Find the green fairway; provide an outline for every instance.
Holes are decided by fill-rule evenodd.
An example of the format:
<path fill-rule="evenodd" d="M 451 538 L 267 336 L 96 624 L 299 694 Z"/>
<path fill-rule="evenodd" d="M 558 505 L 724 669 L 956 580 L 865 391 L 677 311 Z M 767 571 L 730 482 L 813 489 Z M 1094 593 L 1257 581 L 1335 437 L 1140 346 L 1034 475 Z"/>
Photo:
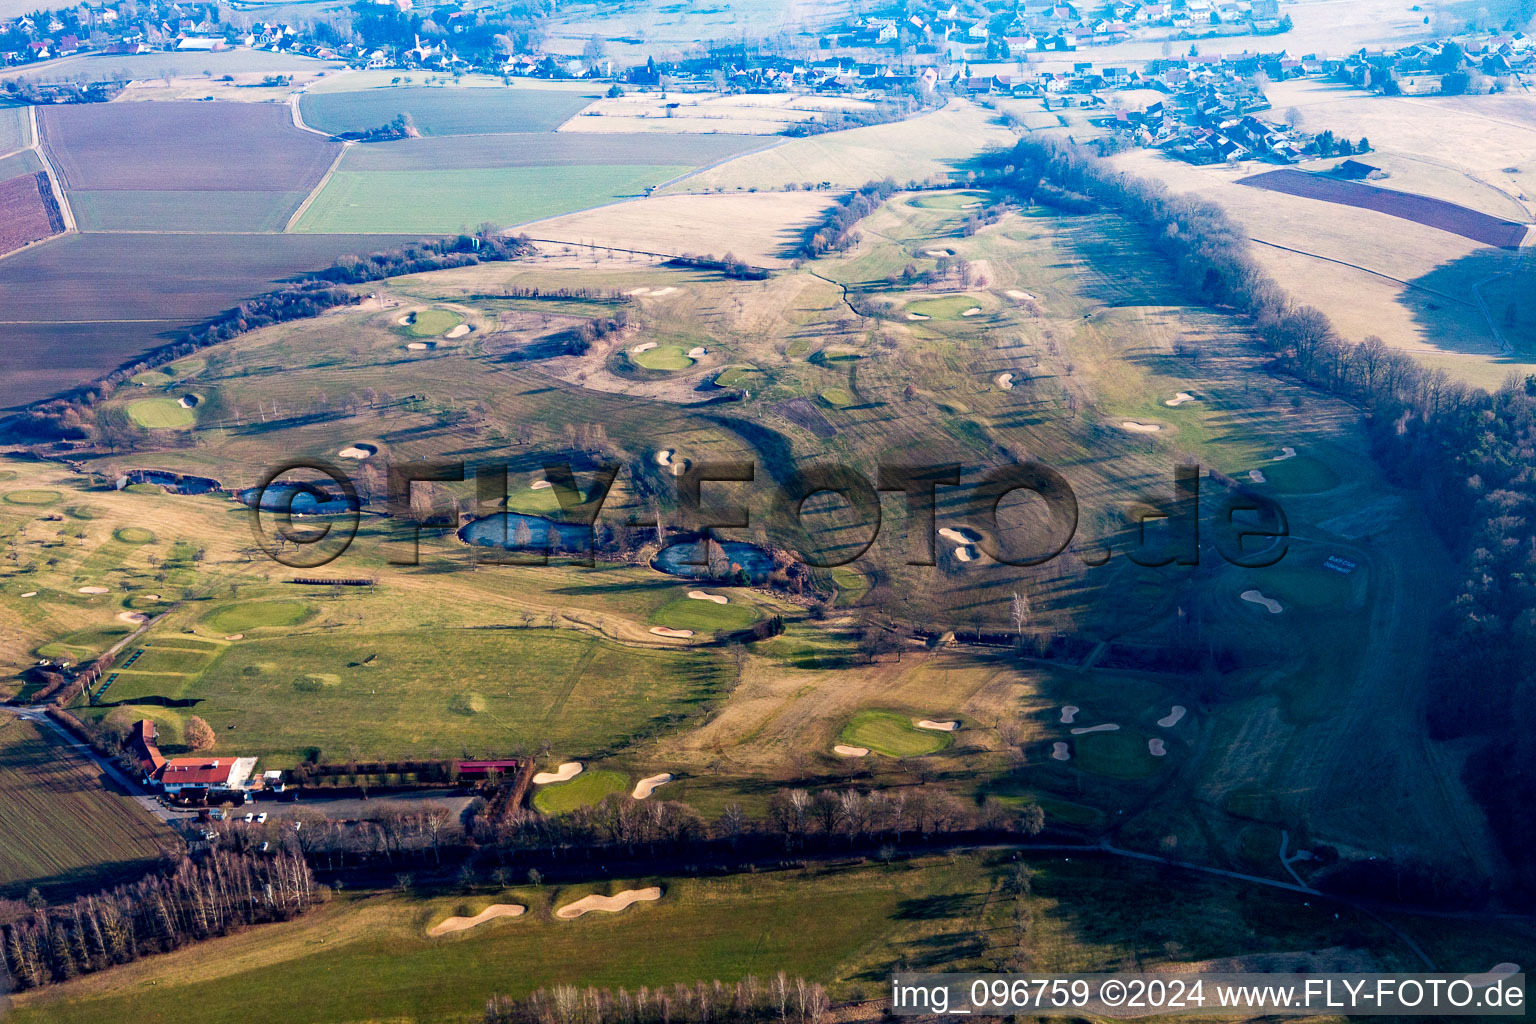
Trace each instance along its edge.
<path fill-rule="evenodd" d="M 196 425 L 195 411 L 182 405 L 176 398 L 147 398 L 133 401 L 127 405 L 127 413 L 138 425 L 150 429 L 186 429 Z"/>
<path fill-rule="evenodd" d="M 933 753 L 948 746 L 953 741 L 950 733 L 918 729 L 913 723 L 910 716 L 890 711 L 867 710 L 856 713 L 840 734 L 840 742 L 853 746 L 864 747 L 874 752 L 892 757 L 910 757 Z"/>
<path fill-rule="evenodd" d="M 259 628 L 294 626 L 314 615 L 314 610 L 307 604 L 297 601 L 270 600 L 223 606 L 203 617 L 203 623 L 214 631 L 224 634 L 240 633 Z"/>
<path fill-rule="evenodd" d="M 980 300 L 970 295 L 956 295 L 936 298 L 922 299 L 908 303 L 904 308 L 904 312 L 939 320 L 960 319 L 966 310 L 980 306 Z"/>
<path fill-rule="evenodd" d="M 723 605 L 711 601 L 694 599 L 680 596 L 657 609 L 651 618 L 652 624 L 678 629 L 688 629 L 697 632 L 711 632 L 744 629 L 759 618 L 756 609 L 749 605 L 738 603 L 739 598 L 733 599 L 731 603 Z"/>
<path fill-rule="evenodd" d="M 483 88 L 427 88 L 406 86 L 330 92 L 304 92 L 299 106 L 307 125 L 332 134 L 367 131 L 385 125 L 401 114 L 409 114 L 418 132 L 425 136 L 441 136 L 549 132 L 590 103 L 597 90 L 591 96 L 572 91 Z"/>
<path fill-rule="evenodd" d="M 535 808 L 544 814 L 562 814 L 583 806 L 595 805 L 609 795 L 626 793 L 629 788 L 628 778 L 616 772 L 603 770 L 587 770 L 571 781 L 538 787 L 533 801 Z"/>
<path fill-rule="evenodd" d="M 147 529 L 139 527 L 121 527 L 114 531 L 115 538 L 124 543 L 136 545 L 142 545 L 156 542 L 155 533 Z"/>
<path fill-rule="evenodd" d="M 434 337 L 445 333 L 464 321 L 460 315 L 449 310 L 434 308 L 420 311 L 412 315 L 411 323 L 404 328 L 407 333 L 416 337 Z"/>
<path fill-rule="evenodd" d="M 62 499 L 61 493 L 57 491 L 44 489 L 25 489 L 7 492 L 2 499 L 10 504 L 26 506 L 45 506 L 54 504 Z"/>
<path fill-rule="evenodd" d="M 647 369 L 661 371 L 674 371 L 686 369 L 694 364 L 694 360 L 688 356 L 682 346 L 662 344 L 642 352 L 631 352 L 628 357 L 638 365 Z"/>
<path fill-rule="evenodd" d="M 486 221 L 506 227 L 641 195 L 645 189 L 689 170 L 686 166 L 607 166 L 573 167 L 561 166 L 404 172 L 336 172 L 296 226 L 297 231 L 332 233 L 449 233 L 472 228 Z"/>
<path fill-rule="evenodd" d="M 245 751 L 293 764 L 315 748 L 328 758 L 375 757 L 501 755 L 549 742 L 557 752 L 584 757 L 614 748 L 707 709 L 729 680 L 724 661 L 714 654 L 627 648 L 574 631 L 543 629 L 444 629 L 391 632 L 315 632 L 246 639 L 232 645 L 175 696 L 200 700 L 197 712 L 221 733 L 233 726 Z M 230 606 L 211 617 L 221 631 L 233 624 L 250 630 L 255 622 L 294 621 L 293 602 L 260 602 L 249 606 Z M 165 666 L 194 671 L 202 655 L 156 651 Z M 272 613 L 273 604 L 285 609 L 280 617 Z"/>

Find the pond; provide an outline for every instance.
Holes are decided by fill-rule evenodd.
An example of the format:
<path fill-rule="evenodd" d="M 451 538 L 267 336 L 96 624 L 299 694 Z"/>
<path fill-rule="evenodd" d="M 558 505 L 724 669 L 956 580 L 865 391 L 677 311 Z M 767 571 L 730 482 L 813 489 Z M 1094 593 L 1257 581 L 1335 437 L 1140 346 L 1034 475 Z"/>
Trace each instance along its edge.
<path fill-rule="evenodd" d="M 260 493 L 260 506 L 262 511 L 276 513 L 290 513 L 294 515 L 318 515 L 349 514 L 357 510 L 357 503 L 342 494 L 311 484 L 277 482 L 268 486 Z M 249 488 L 239 492 L 239 501 L 248 506 L 253 506 L 257 499 L 257 488 Z"/>
<path fill-rule="evenodd" d="M 711 578 L 702 549 L 702 541 L 695 540 L 672 544 L 659 551 L 652 563 L 658 570 L 674 575 L 692 578 Z M 765 578 L 774 566 L 772 556 L 763 548 L 744 542 L 725 541 L 718 544 L 733 569 L 739 566 L 755 581 Z"/>
<path fill-rule="evenodd" d="M 501 547 L 507 550 L 530 552 L 562 551 L 585 555 L 590 552 L 592 541 L 591 528 L 582 524 L 559 523 L 544 517 L 512 512 L 494 514 L 472 522 L 459 531 L 459 538 L 469 544 L 487 547 Z M 558 540 L 550 538 L 553 532 Z"/>
<path fill-rule="evenodd" d="M 125 477 L 128 484 L 145 483 L 161 486 L 168 492 L 187 495 L 198 495 L 210 493 L 222 489 L 220 482 L 214 479 L 157 470 L 136 469 L 128 471 Z"/>

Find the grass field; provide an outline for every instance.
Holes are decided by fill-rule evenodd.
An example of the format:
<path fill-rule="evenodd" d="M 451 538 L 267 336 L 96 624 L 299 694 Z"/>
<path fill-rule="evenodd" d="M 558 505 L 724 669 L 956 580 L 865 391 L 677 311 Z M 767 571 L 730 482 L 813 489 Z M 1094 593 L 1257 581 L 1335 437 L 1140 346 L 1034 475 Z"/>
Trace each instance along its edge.
<path fill-rule="evenodd" d="M 526 167 L 410 172 L 336 172 L 300 219 L 295 230 L 302 232 L 452 233 L 488 222 L 509 227 L 641 194 L 644 190 L 690 169 L 686 165 L 638 166 Z"/>
<path fill-rule="evenodd" d="M 46 889 L 111 880 L 115 875 L 143 870 L 163 848 L 177 843 L 173 834 L 127 797 L 105 791 L 94 766 L 70 751 L 49 730 L 0 710 L 0 818 L 4 823 L 5 842 L 0 843 L 0 895 L 16 896 L 35 883 Z"/>
<path fill-rule="evenodd" d="M 575 92 L 525 89 L 477 89 L 393 87 L 341 92 L 306 92 L 299 103 L 301 112 L 307 125 L 334 134 L 365 131 L 385 125 L 400 114 L 409 114 L 422 136 L 449 136 L 541 132 L 551 131 L 590 101 L 590 97 Z"/>
<path fill-rule="evenodd" d="M 629 789 L 628 777 L 616 772 L 590 769 L 568 782 L 546 785 L 538 788 L 533 801 L 535 808 L 546 814 L 563 814 L 582 806 L 595 805 L 609 795 L 626 793 Z"/>
<path fill-rule="evenodd" d="M 553 983 L 634 988 L 787 973 L 829 983 L 834 998 L 875 997 L 893 969 L 986 970 L 1021 953 L 1040 971 L 1103 971 L 1137 962 L 1143 970 L 1208 958 L 1368 944 L 1386 969 L 1414 970 L 1412 953 L 1370 918 L 1291 894 L 1252 889 L 1226 881 L 1093 858 L 1034 859 L 1027 936 L 1022 945 L 1012 924 L 1015 902 L 1000 891 L 1016 864 L 1006 855 L 965 854 L 878 866 L 833 867 L 707 879 L 635 879 L 594 885 L 493 890 L 458 896 L 347 895 L 295 922 L 260 928 L 14 999 L 13 1018 L 22 1024 L 82 1024 L 130 1014 L 143 1024 L 181 1021 L 190 999 L 206 1024 L 239 1024 L 259 1004 L 265 1021 L 282 1024 L 321 1019 L 338 1024 L 393 1019 L 407 1006 L 411 1016 L 451 1024 L 478 1022 L 491 994 L 519 995 Z M 552 918 L 552 910 L 583 895 L 659 883 L 663 897 L 615 915 L 591 914 L 573 923 Z M 440 940 L 426 938 L 425 929 L 452 914 L 470 914 L 497 901 L 529 905 L 529 914 Z M 1441 942 L 1461 952 L 1445 959 L 1449 970 L 1485 970 L 1493 948 L 1514 935 L 1479 936 L 1458 922 Z M 284 985 L 272 985 L 273 969 L 283 971 Z M 1181 899 L 1167 901 L 1167 888 L 1176 887 Z"/>
<path fill-rule="evenodd" d="M 181 405 L 177 399 L 169 398 L 146 398 L 130 402 L 127 407 L 128 415 L 140 426 L 150 429 L 185 429 L 195 426 L 197 421 L 195 410 Z"/>
<path fill-rule="evenodd" d="M 866 748 L 874 752 L 892 757 L 912 757 L 933 753 L 949 745 L 952 736 L 948 733 L 916 729 L 910 716 L 890 711 L 867 710 L 856 713 L 842 732 L 840 738 L 843 743 Z"/>

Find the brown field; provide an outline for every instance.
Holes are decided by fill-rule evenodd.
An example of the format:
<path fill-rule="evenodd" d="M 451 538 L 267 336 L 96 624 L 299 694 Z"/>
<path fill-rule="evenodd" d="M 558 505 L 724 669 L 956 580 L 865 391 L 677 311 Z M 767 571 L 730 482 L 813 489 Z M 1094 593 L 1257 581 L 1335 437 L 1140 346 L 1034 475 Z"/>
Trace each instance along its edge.
<path fill-rule="evenodd" d="M 63 224 L 53 200 L 46 173 L 39 173 L 15 177 L 0 183 L 0 256 L 63 231 Z"/>
<path fill-rule="evenodd" d="M 1239 179 L 1237 184 L 1343 205 L 1371 210 L 1465 237 L 1480 243 L 1502 248 L 1518 248 L 1525 238 L 1530 225 L 1501 220 L 1475 210 L 1441 200 L 1287 168 L 1270 171 Z"/>
<path fill-rule="evenodd" d="M 333 162 L 340 145 L 293 127 L 288 109 L 278 105 L 171 102 L 132 104 L 84 104 L 52 107 L 39 111 L 39 127 L 46 150 L 68 190 L 128 190 L 291 191 L 312 189 Z"/>

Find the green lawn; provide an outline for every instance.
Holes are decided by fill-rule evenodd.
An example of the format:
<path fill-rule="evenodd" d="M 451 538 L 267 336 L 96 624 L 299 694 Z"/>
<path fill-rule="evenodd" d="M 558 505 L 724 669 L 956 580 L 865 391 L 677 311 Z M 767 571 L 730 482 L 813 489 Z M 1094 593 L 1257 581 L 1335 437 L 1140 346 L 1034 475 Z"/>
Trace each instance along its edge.
<path fill-rule="evenodd" d="M 20 896 L 31 883 L 52 882 L 45 887 L 109 883 L 118 874 L 142 871 L 152 864 L 161 846 L 174 842 L 174 836 L 128 798 L 104 790 L 97 770 L 58 741 L 53 732 L 0 711 L 0 810 L 4 839 L 0 844 L 0 896 Z"/>
<path fill-rule="evenodd" d="M 196 416 L 194 410 L 181 405 L 178 399 L 159 397 L 140 399 L 128 403 L 126 410 L 128 414 L 138 425 L 150 429 L 186 429 L 196 425 Z"/>
<path fill-rule="evenodd" d="M 739 597 L 732 598 L 729 604 L 721 605 L 714 602 L 689 598 L 685 595 L 670 601 L 658 608 L 651 618 L 651 624 L 703 632 L 729 631 L 743 629 L 757 621 L 758 613 L 753 606 L 741 603 Z M 713 590 L 706 590 L 707 593 L 718 593 Z"/>
<path fill-rule="evenodd" d="M 907 757 L 925 755 L 947 747 L 952 740 L 951 734 L 937 731 L 917 729 L 909 715 L 889 711 L 867 710 L 855 714 L 839 736 L 840 743 L 867 748 L 873 752 L 892 757 Z"/>
<path fill-rule="evenodd" d="M 579 632 L 538 628 L 516 629 L 434 628 L 391 632 L 313 632 L 250 638 L 229 646 L 198 677 L 185 677 L 172 697 L 200 700 L 196 712 L 211 723 L 224 741 L 283 765 L 299 761 L 314 747 L 330 759 L 480 756 L 532 751 L 548 740 L 557 754 L 585 759 L 619 747 L 635 737 L 650 735 L 709 708 L 729 681 L 725 660 L 711 653 L 626 648 Z M 195 670 L 201 655 L 156 652 L 166 666 Z"/>
<path fill-rule="evenodd" d="M 662 371 L 673 371 L 682 370 L 694 365 L 694 361 L 681 346 L 673 345 L 658 345 L 657 347 L 641 352 L 631 352 L 628 357 L 638 365 L 647 369 Z"/>
<path fill-rule="evenodd" d="M 579 167 L 554 166 L 407 172 L 336 172 L 298 223 L 296 231 L 329 233 L 452 233 L 487 222 L 503 226 L 517 225 L 642 194 L 645 189 L 689 170 L 688 166 L 608 165 Z"/>
<path fill-rule="evenodd" d="M 627 793 L 630 787 L 627 777 L 617 772 L 602 770 L 588 770 L 570 781 L 542 786 L 537 789 L 533 802 L 536 809 L 545 814 L 562 814 L 583 806 L 595 805 L 609 795 Z"/>
<path fill-rule="evenodd" d="M 314 609 L 304 602 L 288 600 L 269 600 L 227 605 L 216 609 L 203 617 L 202 622 L 211 629 L 222 634 L 240 633 L 258 628 L 287 627 L 302 623 L 314 614 Z"/>
<path fill-rule="evenodd" d="M 415 337 L 433 337 L 443 334 L 464 321 L 459 314 L 449 310 L 433 308 L 417 312 L 413 317 L 411 323 L 405 326 L 406 332 Z"/>

